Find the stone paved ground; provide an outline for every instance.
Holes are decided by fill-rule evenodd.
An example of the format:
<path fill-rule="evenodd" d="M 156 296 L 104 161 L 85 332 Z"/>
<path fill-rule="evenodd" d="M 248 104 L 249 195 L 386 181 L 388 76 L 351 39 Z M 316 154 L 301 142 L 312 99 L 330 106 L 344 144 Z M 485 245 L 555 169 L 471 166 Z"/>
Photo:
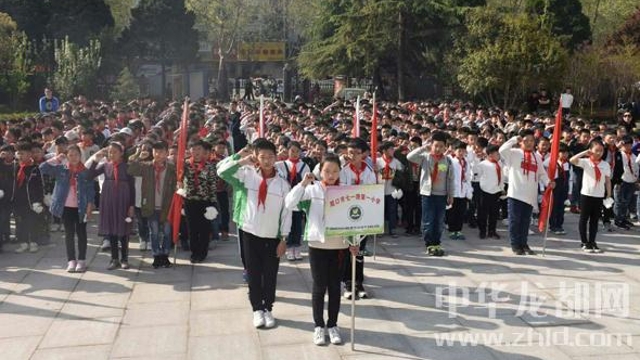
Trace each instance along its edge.
<path fill-rule="evenodd" d="M 247 289 L 242 280 L 236 242 L 218 243 L 206 263 L 191 267 L 185 253 L 179 254 L 178 268 L 154 270 L 148 255 L 132 249 L 132 270 L 107 271 L 108 255 L 97 251 L 98 238 L 92 236 L 89 250 L 90 270 L 84 274 L 69 274 L 64 271 L 66 261 L 60 233 L 56 235 L 57 246 L 45 249 L 36 254 L 0 254 L 0 359 L 167 359 L 475 359 L 640 359 L 640 239 L 636 231 L 610 233 L 600 236 L 600 245 L 607 252 L 598 255 L 584 254 L 577 249 L 576 217 L 568 215 L 567 236 L 549 238 L 547 256 L 519 257 L 511 255 L 505 240 L 479 240 L 473 230 L 465 229 L 468 240 L 443 242 L 450 255 L 442 258 L 426 258 L 418 237 L 379 238 L 376 262 L 367 257 L 366 282 L 373 298 L 357 302 L 356 351 L 351 351 L 350 345 L 317 347 L 311 341 L 310 275 L 308 261 L 281 264 L 274 312 L 279 324 L 274 330 L 257 330 L 252 328 Z M 345 340 L 349 341 L 350 307 L 344 300 L 339 321 Z M 530 240 L 536 250 L 540 248 L 541 236 Z M 464 345 L 478 335 L 476 346 Z M 440 343 L 442 336 L 449 336 L 450 343 Z"/>

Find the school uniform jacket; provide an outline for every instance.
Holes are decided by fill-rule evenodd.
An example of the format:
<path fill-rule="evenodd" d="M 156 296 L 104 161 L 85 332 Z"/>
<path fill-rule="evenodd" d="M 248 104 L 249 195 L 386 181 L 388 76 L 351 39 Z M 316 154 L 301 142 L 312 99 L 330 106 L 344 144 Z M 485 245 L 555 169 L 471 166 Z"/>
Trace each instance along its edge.
<path fill-rule="evenodd" d="M 240 201 L 245 205 L 240 209 L 241 223 L 241 230 L 262 238 L 279 238 L 288 236 L 291 227 L 292 217 L 291 211 L 286 208 L 284 200 L 291 188 L 287 181 L 278 176 L 268 179 L 267 196 L 264 205 L 258 206 L 258 192 L 262 177 L 252 166 L 240 166 L 239 159 L 232 159 L 218 163 L 218 175 L 234 188 L 234 196 L 239 196 L 245 198 Z"/>
<path fill-rule="evenodd" d="M 420 194 L 426 196 L 431 196 L 432 194 L 431 172 L 435 166 L 439 166 L 440 170 L 442 166 L 442 172 L 446 173 L 445 182 L 445 193 L 432 193 L 436 195 L 453 197 L 454 189 L 454 183 L 455 179 L 454 174 L 451 168 L 452 163 L 448 156 L 443 156 L 437 164 L 434 162 L 434 158 L 423 147 L 419 147 L 410 152 L 407 156 L 407 159 L 411 162 L 420 165 L 421 169 L 420 182 Z"/>
<path fill-rule="evenodd" d="M 326 249 L 346 249 L 348 246 L 343 237 L 335 237 L 325 238 L 324 233 L 325 228 L 324 211 L 326 190 L 318 180 L 313 183 L 305 187 L 300 184 L 296 185 L 286 197 L 285 200 L 286 207 L 290 210 L 298 208 L 306 213 L 306 224 L 303 237 L 308 242 L 310 247 Z"/>

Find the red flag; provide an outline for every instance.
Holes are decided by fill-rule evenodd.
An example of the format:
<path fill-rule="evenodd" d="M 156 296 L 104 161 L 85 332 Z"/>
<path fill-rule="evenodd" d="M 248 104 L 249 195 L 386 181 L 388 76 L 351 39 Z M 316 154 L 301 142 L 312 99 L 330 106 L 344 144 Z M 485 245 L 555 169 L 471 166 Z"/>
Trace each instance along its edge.
<path fill-rule="evenodd" d="M 186 150 L 186 146 L 188 127 L 188 102 L 186 99 L 183 106 L 183 114 L 181 122 L 178 143 L 178 149 L 176 163 L 177 183 L 182 183 L 184 175 L 184 167 Z M 174 193 L 169 213 L 168 220 L 172 226 L 172 239 L 175 245 L 179 240 L 179 234 L 183 199 L 179 194 Z"/>
<path fill-rule="evenodd" d="M 559 147 L 562 128 L 562 106 L 560 101 L 557 112 L 555 122 L 550 153 L 550 160 L 548 170 L 548 174 L 550 181 L 554 181 L 556 172 L 559 153 Z M 546 223 L 551 211 L 553 200 L 552 193 L 553 195 L 553 190 L 548 186 L 544 193 L 540 210 L 538 227 L 540 232 L 544 231 L 547 225 Z"/>
<path fill-rule="evenodd" d="M 377 157 L 378 139 L 377 134 L 377 108 L 375 100 L 375 93 L 373 96 L 373 112 L 372 116 L 371 139 L 371 156 L 375 163 L 375 161 Z"/>

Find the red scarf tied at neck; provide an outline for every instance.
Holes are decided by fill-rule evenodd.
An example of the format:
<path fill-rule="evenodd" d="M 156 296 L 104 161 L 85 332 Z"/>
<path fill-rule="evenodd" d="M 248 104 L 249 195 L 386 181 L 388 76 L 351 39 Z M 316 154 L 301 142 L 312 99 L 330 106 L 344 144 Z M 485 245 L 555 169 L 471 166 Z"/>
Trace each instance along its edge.
<path fill-rule="evenodd" d="M 292 164 L 293 165 L 290 171 L 289 177 L 290 183 L 293 183 L 295 181 L 297 174 L 298 170 L 297 167 L 297 163 L 300 161 L 299 158 L 289 158 L 289 160 Z"/>
<path fill-rule="evenodd" d="M 267 174 L 264 170 L 260 169 L 262 180 L 259 186 L 258 193 L 258 210 L 261 204 L 263 208 L 263 212 L 265 210 L 266 198 L 267 198 L 268 186 L 267 179 L 275 177 L 276 173 L 275 169 L 272 169 L 271 174 Z"/>
<path fill-rule="evenodd" d="M 360 166 L 360 169 L 356 168 L 356 166 L 351 163 L 349 165 L 350 169 L 353 171 L 356 176 L 355 186 L 356 185 L 360 185 L 361 181 L 361 174 L 365 171 L 366 167 L 366 163 L 364 162 L 362 162 Z"/>
<path fill-rule="evenodd" d="M 490 162 L 495 164 L 496 172 L 499 185 L 501 181 L 501 168 L 499 162 L 493 159 L 489 159 Z"/>
<path fill-rule="evenodd" d="M 161 187 L 160 180 L 161 182 L 161 175 L 164 170 L 165 170 L 166 166 L 166 164 L 159 164 L 154 162 L 153 165 L 154 165 L 155 183 L 155 189 L 158 194 Z"/>
<path fill-rule="evenodd" d="M 75 165 L 69 164 L 68 167 L 70 175 L 70 186 L 74 189 L 78 188 L 77 187 L 77 178 L 78 174 L 85 170 L 85 165 L 81 163 L 83 162 L 79 162 L 79 163 Z"/>
<path fill-rule="evenodd" d="M 534 154 L 530 151 L 523 150 L 524 160 L 521 166 L 525 175 L 528 179 L 529 173 L 529 172 L 533 172 L 535 174 L 537 171 L 537 161 Z"/>
<path fill-rule="evenodd" d="M 591 156 L 590 160 L 594 168 L 596 184 L 600 182 L 601 178 L 601 170 L 599 169 L 599 165 L 601 161 L 602 160 L 596 160 L 592 157 Z"/>
<path fill-rule="evenodd" d="M 26 162 L 20 162 L 19 167 L 17 175 L 17 183 L 18 187 L 22 187 L 23 186 L 26 179 L 26 167 L 30 166 L 33 164 L 33 160 L 29 160 Z"/>
<path fill-rule="evenodd" d="M 439 169 L 439 163 L 443 156 L 442 154 L 438 155 L 432 154 L 431 156 L 433 160 L 433 167 L 431 173 L 431 181 L 432 187 L 437 181 Z"/>
<path fill-rule="evenodd" d="M 198 189 L 200 184 L 199 180 L 200 181 L 199 177 L 206 164 L 205 160 L 199 161 L 201 162 L 196 163 L 193 157 L 188 161 L 190 161 L 190 165 L 194 174 L 194 189 Z"/>
<path fill-rule="evenodd" d="M 119 168 L 120 162 L 114 162 L 112 161 L 111 163 L 113 166 L 114 185 L 116 187 L 118 186 L 119 174 Z"/>
<path fill-rule="evenodd" d="M 390 164 L 393 160 L 393 157 L 387 158 L 387 156 L 383 154 L 382 158 L 385 163 L 385 166 L 383 170 L 383 179 L 388 180 L 392 179 L 393 178 L 391 175 L 391 169 Z"/>

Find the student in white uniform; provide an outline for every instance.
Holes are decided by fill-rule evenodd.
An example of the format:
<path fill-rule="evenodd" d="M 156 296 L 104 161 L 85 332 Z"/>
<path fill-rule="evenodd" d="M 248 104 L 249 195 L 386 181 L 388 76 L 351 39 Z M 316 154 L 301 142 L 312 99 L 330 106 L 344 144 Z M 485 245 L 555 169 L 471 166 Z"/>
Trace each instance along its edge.
<path fill-rule="evenodd" d="M 315 177 L 311 174 L 307 174 L 303 180 L 295 186 L 285 199 L 286 207 L 291 210 L 298 209 L 305 212 L 307 216 L 306 230 L 304 236 L 309 246 L 309 260 L 313 282 L 312 289 L 312 307 L 315 326 L 313 340 L 316 345 L 325 345 L 327 333 L 332 344 L 341 344 L 342 340 L 337 325 L 337 321 L 340 308 L 340 289 L 344 268 L 344 257 L 350 257 L 349 251 L 356 256 L 360 248 L 348 244 L 343 237 L 324 237 L 324 204 L 327 187 L 340 185 L 340 159 L 334 155 L 327 155 L 319 165 L 321 181 L 314 181 Z M 324 318 L 324 297 L 328 292 L 328 322 Z"/>
<path fill-rule="evenodd" d="M 598 223 L 605 198 L 611 198 L 612 189 L 611 184 L 611 169 L 609 163 L 602 161 L 602 156 L 604 152 L 604 145 L 598 140 L 592 140 L 589 145 L 587 150 L 577 154 L 569 160 L 572 164 L 583 169 L 580 208 L 579 230 L 581 239 L 581 246 L 584 251 L 590 253 L 597 253 L 601 252 L 596 242 Z M 589 230 L 587 235 L 587 221 L 589 224 Z"/>

